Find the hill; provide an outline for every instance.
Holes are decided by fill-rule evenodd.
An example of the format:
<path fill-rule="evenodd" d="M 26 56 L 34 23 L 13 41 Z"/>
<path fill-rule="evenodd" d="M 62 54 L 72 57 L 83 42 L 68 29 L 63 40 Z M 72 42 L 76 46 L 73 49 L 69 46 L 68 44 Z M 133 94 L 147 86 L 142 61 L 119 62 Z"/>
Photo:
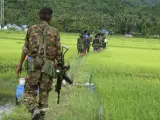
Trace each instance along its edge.
<path fill-rule="evenodd" d="M 131 32 L 137 34 L 141 33 L 143 35 L 147 35 L 158 34 L 160 33 L 157 27 L 159 22 L 157 16 L 152 16 L 158 10 L 153 8 L 157 6 L 158 0 L 113 0 L 80 0 L 63 0 L 59 1 L 47 0 L 39 0 L 37 3 L 37 0 L 24 0 L 26 1 L 18 0 L 5 0 L 5 23 L 15 23 L 20 25 L 25 24 L 31 25 L 38 22 L 38 18 L 37 14 L 40 8 L 46 6 L 51 7 L 54 11 L 54 18 L 51 24 L 58 28 L 58 29 L 62 31 L 75 32 L 79 32 L 85 29 L 87 29 L 91 31 L 95 31 L 101 28 L 107 29 L 112 33 L 123 34 L 127 32 Z"/>

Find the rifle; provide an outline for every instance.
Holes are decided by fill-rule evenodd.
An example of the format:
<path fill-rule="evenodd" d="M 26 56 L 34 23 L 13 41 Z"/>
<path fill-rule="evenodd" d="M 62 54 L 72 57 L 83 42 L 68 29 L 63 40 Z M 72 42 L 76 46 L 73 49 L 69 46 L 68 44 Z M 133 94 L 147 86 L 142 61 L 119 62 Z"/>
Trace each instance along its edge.
<path fill-rule="evenodd" d="M 65 46 L 62 46 L 61 58 L 61 62 L 60 60 L 61 65 L 58 65 L 56 72 L 57 74 L 57 83 L 55 87 L 55 90 L 58 94 L 57 104 L 59 104 L 60 94 L 61 87 L 62 85 L 62 81 L 64 80 L 70 84 L 71 84 L 74 82 L 68 77 L 67 72 L 70 68 L 70 67 L 69 63 L 65 60 L 64 57 L 66 53 L 66 52 L 70 49 Z M 69 64 L 67 65 L 65 65 L 65 61 L 66 62 Z"/>

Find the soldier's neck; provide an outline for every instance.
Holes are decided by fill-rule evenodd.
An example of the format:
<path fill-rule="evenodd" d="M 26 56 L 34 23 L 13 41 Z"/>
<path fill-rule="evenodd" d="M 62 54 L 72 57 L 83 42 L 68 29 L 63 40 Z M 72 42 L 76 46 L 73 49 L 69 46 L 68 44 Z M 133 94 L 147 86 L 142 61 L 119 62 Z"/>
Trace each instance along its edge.
<path fill-rule="evenodd" d="M 45 24 L 48 25 L 50 23 L 46 21 L 40 21 L 41 24 Z"/>

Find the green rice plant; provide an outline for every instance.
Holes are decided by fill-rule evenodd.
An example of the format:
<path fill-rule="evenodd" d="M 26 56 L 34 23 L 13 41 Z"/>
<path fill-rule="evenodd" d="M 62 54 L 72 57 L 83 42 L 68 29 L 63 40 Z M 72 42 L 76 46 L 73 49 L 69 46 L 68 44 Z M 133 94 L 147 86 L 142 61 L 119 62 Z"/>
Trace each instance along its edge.
<path fill-rule="evenodd" d="M 66 59 L 71 63 L 71 69 L 69 73 L 68 73 L 70 77 L 73 74 L 78 77 L 75 78 L 75 82 L 82 83 L 87 82 L 91 73 L 92 73 L 93 77 L 93 82 L 95 85 L 96 90 L 94 94 L 91 94 L 87 88 L 80 87 L 65 87 L 62 89 L 61 100 L 62 101 L 60 105 L 56 105 L 56 99 L 57 95 L 51 91 L 49 102 L 49 106 L 50 110 L 46 116 L 47 120 L 95 120 L 99 119 L 99 114 L 98 114 L 101 102 L 104 107 L 105 116 L 106 120 L 159 120 L 160 93 L 159 95 L 160 87 L 160 74 L 159 76 L 160 68 L 160 41 L 157 39 L 133 38 L 126 38 L 122 36 L 108 36 L 109 45 L 108 49 L 104 50 L 101 52 L 91 52 L 84 57 L 83 58 L 77 57 L 76 42 L 78 34 L 66 33 L 61 33 L 61 40 L 62 44 L 68 46 L 70 49 L 66 55 Z M 0 80 L 1 84 L 0 87 L 4 90 L 0 92 L 1 95 L 10 95 L 14 97 L 14 91 L 18 82 L 15 76 L 15 67 L 18 62 L 20 58 L 20 54 L 24 41 L 25 33 L 12 33 L 7 34 L 4 32 L 0 33 Z M 28 113 L 24 108 L 16 108 L 16 110 L 8 116 L 5 116 L 5 120 L 17 118 L 16 120 L 26 117 L 26 120 L 30 118 L 28 114 L 23 116 L 23 113 Z M 22 113 L 22 116 L 18 116 L 19 109 Z M 22 75 L 24 77 L 25 75 L 25 71 Z M 7 35 L 8 39 L 4 39 Z M 7 86 L 11 86 L 6 89 Z"/>
<path fill-rule="evenodd" d="M 160 104 L 158 101 L 160 100 L 160 95 L 159 93 L 160 89 L 159 84 L 160 86 L 160 78 L 159 73 L 160 69 L 159 65 L 160 65 L 159 61 L 160 59 L 159 52 L 160 54 L 159 45 L 159 40 L 148 39 L 146 40 L 137 38 L 133 38 L 129 39 L 121 37 L 111 37 L 109 43 L 110 46 L 111 43 L 111 47 L 109 46 L 109 49 L 104 51 L 100 53 L 90 54 L 87 58 L 86 62 L 84 65 L 84 71 L 88 72 L 92 71 L 93 75 L 93 80 L 96 85 L 97 90 L 98 88 L 98 93 L 104 106 L 106 118 L 108 120 L 151 120 L 151 119 L 155 120 L 160 119 L 158 113 L 160 112 L 159 108 Z"/>
<path fill-rule="evenodd" d="M 63 87 L 62 90 L 61 94 L 60 105 L 56 105 L 57 94 L 53 92 L 50 93 L 49 103 L 49 107 L 50 109 L 46 117 L 46 119 L 51 120 L 60 120 L 65 119 L 63 120 L 69 119 L 67 120 L 74 119 L 81 120 L 83 115 L 84 116 L 83 120 L 89 120 L 89 119 L 93 120 L 98 118 L 99 106 L 100 106 L 99 101 L 96 96 L 96 95 L 90 93 L 88 88 L 78 87 Z M 18 85 L 19 80 L 16 78 L 15 73 L 16 64 L 19 62 L 21 51 L 24 41 L 24 34 L 11 32 L 7 34 L 3 31 L 0 35 L 2 35 L 0 38 L 0 71 L 1 71 L 0 76 L 0 81 L 1 83 L 0 88 L 2 88 L 2 91 L 0 91 L 0 98 L 4 98 L 7 103 L 9 102 L 8 99 L 11 99 L 13 103 L 11 104 L 14 104 L 16 86 Z M 62 33 L 61 36 L 62 45 L 66 45 L 70 49 L 68 53 L 66 55 L 66 60 L 70 61 L 71 66 L 71 70 L 68 72 L 69 76 L 76 72 L 77 78 L 75 82 L 79 82 L 83 83 L 84 82 L 83 69 L 81 69 L 81 65 L 83 66 L 85 59 L 80 59 L 77 55 L 76 44 L 77 34 L 70 34 Z M 11 113 L 3 116 L 3 120 L 30 120 L 30 115 L 26 109 L 25 107 L 19 107 L 17 106 L 11 110 Z M 25 72 L 24 70 L 22 76 L 20 77 L 25 77 Z M 4 100 L 2 100 L 3 105 L 4 104 Z M 4 47 L 7 45 L 9 47 Z"/>

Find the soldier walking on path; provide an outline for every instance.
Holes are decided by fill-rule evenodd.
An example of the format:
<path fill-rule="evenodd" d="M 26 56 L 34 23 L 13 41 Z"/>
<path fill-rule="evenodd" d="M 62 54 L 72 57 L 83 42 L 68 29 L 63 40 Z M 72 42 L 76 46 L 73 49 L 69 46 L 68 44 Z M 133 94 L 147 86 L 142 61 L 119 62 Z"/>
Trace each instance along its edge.
<path fill-rule="evenodd" d="M 21 73 L 24 60 L 26 60 L 27 75 L 25 80 L 24 97 L 24 104 L 26 105 L 32 116 L 32 120 L 44 120 L 46 110 L 48 107 L 48 99 L 49 93 L 52 89 L 52 80 L 55 76 L 55 74 L 52 75 L 47 72 L 48 68 L 52 73 L 54 73 L 54 67 L 50 67 L 51 66 L 53 66 L 57 64 L 62 64 L 59 62 L 61 58 L 61 51 L 60 36 L 58 31 L 56 28 L 49 26 L 49 24 L 52 18 L 52 15 L 53 11 L 49 8 L 42 8 L 39 13 L 40 23 L 41 24 L 34 25 L 32 26 L 28 29 L 26 37 L 24 46 L 22 52 L 20 62 L 17 66 L 17 68 L 16 73 L 18 77 L 20 73 Z M 36 90 L 39 89 L 39 99 L 37 102 L 36 96 L 37 98 L 37 94 Z"/>
<path fill-rule="evenodd" d="M 83 34 L 79 35 L 79 36 L 77 40 L 77 46 L 78 54 L 81 56 L 83 56 L 84 42 Z"/>

